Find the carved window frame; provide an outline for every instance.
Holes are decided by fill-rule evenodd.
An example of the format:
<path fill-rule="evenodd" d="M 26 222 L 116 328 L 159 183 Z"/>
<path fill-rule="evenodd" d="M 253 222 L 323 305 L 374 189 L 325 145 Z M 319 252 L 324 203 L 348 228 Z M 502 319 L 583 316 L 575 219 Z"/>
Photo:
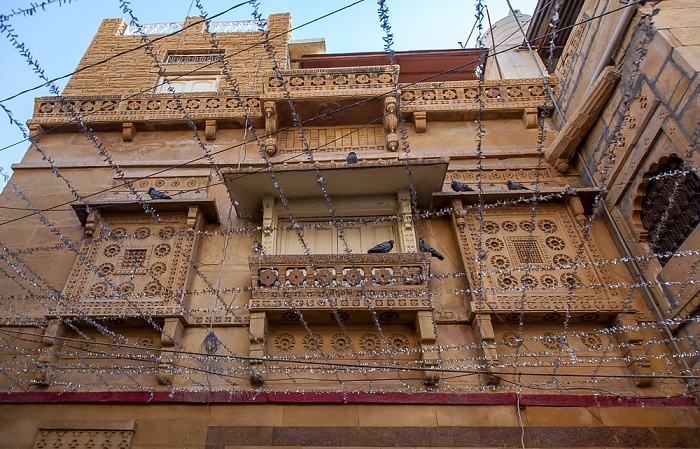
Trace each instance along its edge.
<path fill-rule="evenodd" d="M 360 209 L 354 210 L 350 207 L 345 207 L 344 202 L 351 198 L 334 198 L 334 207 L 336 207 L 336 216 L 340 218 L 347 218 L 358 219 L 369 216 L 393 221 L 392 232 L 395 245 L 392 252 L 417 252 L 416 235 L 411 210 L 410 195 L 408 191 L 400 191 L 388 203 L 386 207 L 375 208 L 370 214 Z M 263 200 L 263 231 L 262 242 L 263 250 L 268 254 L 279 254 L 278 241 L 278 230 L 288 218 L 286 210 L 273 196 L 266 196 Z M 310 204 L 314 204 L 319 207 L 302 209 L 291 206 L 297 220 L 308 224 L 322 221 L 327 222 L 331 220 L 330 214 L 323 198 L 308 199 Z M 377 198 L 389 199 L 389 196 L 378 196 Z M 398 220 L 392 220 L 391 216 L 397 216 Z"/>

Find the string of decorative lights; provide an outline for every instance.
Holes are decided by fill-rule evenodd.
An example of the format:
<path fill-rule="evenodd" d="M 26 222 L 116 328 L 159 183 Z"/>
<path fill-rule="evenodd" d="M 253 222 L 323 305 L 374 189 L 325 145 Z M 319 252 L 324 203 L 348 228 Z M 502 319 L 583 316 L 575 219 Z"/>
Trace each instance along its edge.
<path fill-rule="evenodd" d="M 227 235 L 230 235 L 230 233 L 228 232 L 224 233 Z M 687 279 L 691 282 L 693 281 L 691 279 Z M 620 346 L 615 346 L 618 347 L 622 347 Z M 599 261 L 595 261 L 593 262 L 597 262 Z M 414 190 L 412 189 L 411 189 L 412 191 Z M 64 244 L 63 242 L 62 245 Z M 5 374 L 4 371 L 3 373 Z M 481 269 L 480 271 L 482 271 Z"/>

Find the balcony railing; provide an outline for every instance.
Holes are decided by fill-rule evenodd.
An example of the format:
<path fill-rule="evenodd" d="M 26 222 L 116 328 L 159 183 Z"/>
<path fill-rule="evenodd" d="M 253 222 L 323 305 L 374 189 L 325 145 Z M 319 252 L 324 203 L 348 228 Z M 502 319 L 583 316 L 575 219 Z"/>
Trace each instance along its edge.
<path fill-rule="evenodd" d="M 210 92 L 179 94 L 176 101 L 171 94 L 140 95 L 136 96 L 119 95 L 63 97 L 63 102 L 57 97 L 41 97 L 36 99 L 33 122 L 40 124 L 70 121 L 74 113 L 78 115 L 86 122 L 127 122 L 145 120 L 184 120 L 180 106 L 185 109 L 192 119 L 244 118 L 246 108 L 253 117 L 261 117 L 259 98 L 246 94 L 238 96 L 233 94 Z"/>
<path fill-rule="evenodd" d="M 133 25 L 129 25 L 124 29 L 123 36 L 157 35 L 170 34 L 181 30 L 183 26 L 183 22 L 167 22 L 163 23 L 144 24 L 139 26 Z M 209 25 L 209 32 L 214 33 L 253 32 L 258 31 L 265 26 L 265 21 L 247 20 L 242 21 L 212 22 Z"/>
<path fill-rule="evenodd" d="M 429 275 L 429 258 L 423 254 L 409 253 L 391 254 L 334 254 L 312 255 L 313 266 L 308 255 L 249 256 L 249 263 L 252 280 L 252 299 L 249 304 L 250 310 L 277 310 L 285 308 L 322 309 L 337 307 L 352 309 L 365 309 L 369 307 L 414 310 L 430 308 L 428 283 Z"/>

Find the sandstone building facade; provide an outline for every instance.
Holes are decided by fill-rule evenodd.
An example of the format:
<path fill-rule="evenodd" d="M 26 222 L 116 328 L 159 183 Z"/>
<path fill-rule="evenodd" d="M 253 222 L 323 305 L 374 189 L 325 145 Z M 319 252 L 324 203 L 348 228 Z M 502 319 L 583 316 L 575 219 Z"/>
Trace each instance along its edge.
<path fill-rule="evenodd" d="M 527 48 L 513 18 L 497 22 L 478 49 L 328 55 L 323 40 L 293 41 L 289 14 L 271 14 L 265 23 L 206 24 L 200 17 L 188 17 L 178 30 L 138 31 L 118 19 L 105 19 L 61 96 L 37 98 L 29 127 L 33 143 L 2 194 L 2 308 L 2 448 L 83 447 L 473 447 L 698 447 L 698 269 L 700 190 L 697 174 L 700 45 L 693 37 L 700 8 L 692 2 L 672 0 L 646 5 L 586 0 L 563 6 L 542 1 L 527 33 Z M 370 247 L 392 240 L 391 252 L 368 254 Z M 166 193 L 171 199 L 151 199 L 150 188 Z M 472 191 L 454 191 L 453 181 L 470 185 Z M 523 184 L 528 190 L 509 190 L 509 181 Z M 549 28 L 568 30 L 550 40 Z M 421 250 L 423 240 L 442 257 Z"/>

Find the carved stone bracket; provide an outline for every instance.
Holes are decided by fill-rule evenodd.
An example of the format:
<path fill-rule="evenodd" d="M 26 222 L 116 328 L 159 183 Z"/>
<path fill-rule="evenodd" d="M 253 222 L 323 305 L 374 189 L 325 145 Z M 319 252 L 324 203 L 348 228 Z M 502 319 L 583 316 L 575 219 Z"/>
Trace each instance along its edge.
<path fill-rule="evenodd" d="M 522 115 L 523 121 L 527 129 L 532 129 L 537 127 L 538 123 L 538 108 L 525 108 Z"/>
<path fill-rule="evenodd" d="M 29 124 L 28 126 L 30 138 L 33 142 L 38 142 L 44 134 L 45 130 L 44 127 L 38 124 Z"/>
<path fill-rule="evenodd" d="M 621 313 L 618 317 L 617 326 L 620 330 L 616 335 L 616 339 L 625 346 L 622 355 L 627 361 L 627 368 L 634 374 L 641 374 L 646 375 L 652 373 L 651 367 L 647 352 L 644 345 L 644 340 L 635 317 L 635 313 Z M 652 382 L 650 377 L 645 378 L 636 378 L 635 380 L 637 387 L 650 387 Z"/>
<path fill-rule="evenodd" d="M 264 143 L 265 151 L 268 156 L 272 156 L 276 154 L 278 150 L 277 132 L 278 128 L 278 122 L 277 111 L 275 102 L 269 101 L 264 103 L 263 108 L 265 120 L 265 130 L 268 137 L 265 139 Z"/>
<path fill-rule="evenodd" d="M 58 356 L 61 351 L 63 344 L 62 337 L 65 336 L 67 328 L 63 322 L 57 319 L 52 319 L 46 328 L 44 336 L 42 340 L 43 345 L 38 360 L 40 369 L 36 373 L 34 378 L 37 383 L 43 385 L 49 385 L 53 380 L 54 375 L 51 366 L 55 366 L 58 360 Z"/>
<path fill-rule="evenodd" d="M 425 133 L 427 126 L 427 113 L 424 111 L 417 111 L 413 113 L 413 122 L 416 133 Z"/>
<path fill-rule="evenodd" d="M 205 136 L 207 140 L 214 140 L 216 139 L 217 127 L 217 121 L 215 120 L 206 120 L 205 123 Z"/>
<path fill-rule="evenodd" d="M 384 100 L 384 115 L 383 120 L 386 136 L 386 146 L 389 151 L 398 151 L 399 145 L 399 139 L 396 133 L 398 124 L 397 109 L 397 102 L 395 97 L 386 97 Z"/>
<path fill-rule="evenodd" d="M 466 223 L 464 215 L 464 209 L 462 201 L 463 200 L 457 199 L 451 201 L 452 213 L 453 224 L 460 232 L 464 232 Z"/>
<path fill-rule="evenodd" d="M 173 371 L 174 353 L 168 350 L 173 349 L 180 341 L 184 327 L 182 321 L 178 318 L 166 318 L 163 327 L 161 335 L 161 340 L 163 352 L 160 357 L 158 368 L 158 380 L 161 385 L 171 385 L 173 378 Z"/>
<path fill-rule="evenodd" d="M 96 228 L 97 224 L 97 220 L 94 213 L 92 212 L 87 216 L 84 228 L 84 231 L 87 237 L 92 237 Z"/>
<path fill-rule="evenodd" d="M 122 138 L 124 142 L 132 142 L 135 136 L 136 132 L 135 125 L 131 122 L 126 122 L 128 123 L 123 123 L 122 128 Z"/>

